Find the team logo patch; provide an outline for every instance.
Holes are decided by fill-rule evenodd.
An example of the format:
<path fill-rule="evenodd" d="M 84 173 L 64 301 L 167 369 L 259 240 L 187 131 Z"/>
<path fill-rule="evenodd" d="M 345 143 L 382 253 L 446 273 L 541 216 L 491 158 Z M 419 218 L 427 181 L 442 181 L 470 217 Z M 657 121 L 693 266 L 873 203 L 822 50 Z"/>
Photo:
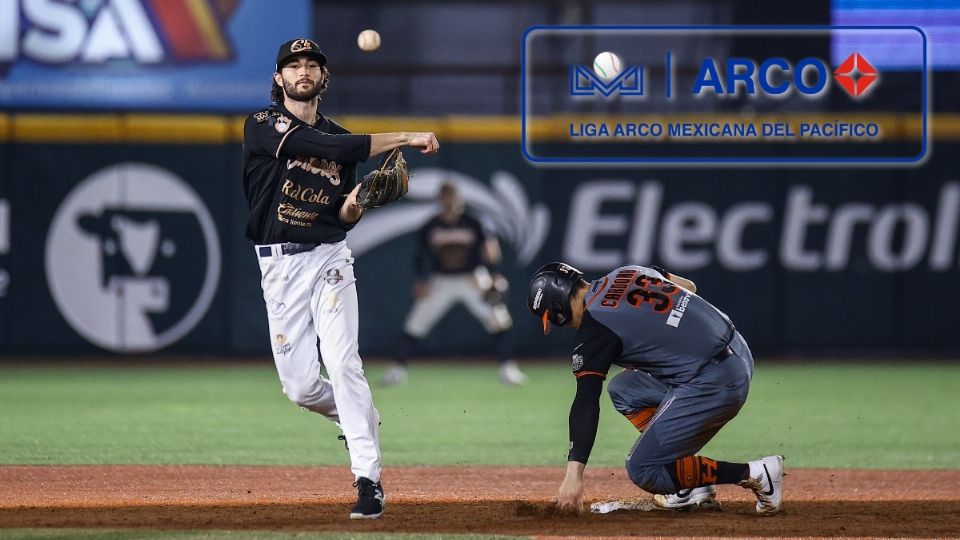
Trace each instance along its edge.
<path fill-rule="evenodd" d="M 334 291 L 326 295 L 323 301 L 323 309 L 324 313 L 331 314 L 339 312 L 342 308 L 343 304 L 340 299 L 338 294 Z"/>
<path fill-rule="evenodd" d="M 268 119 L 270 114 L 266 111 L 260 111 L 254 114 L 254 118 L 258 123 L 262 123 Z"/>
<path fill-rule="evenodd" d="M 294 41 L 290 48 L 290 53 L 295 53 L 307 50 L 312 50 L 312 46 L 310 40 L 306 39 L 299 39 Z"/>
<path fill-rule="evenodd" d="M 344 279 L 339 269 L 335 269 L 331 269 L 326 272 L 325 281 L 331 285 L 335 285 Z"/>
<path fill-rule="evenodd" d="M 574 354 L 572 357 L 572 365 L 573 371 L 578 371 L 583 368 L 584 361 L 584 357 L 580 354 Z"/>
<path fill-rule="evenodd" d="M 286 355 L 292 350 L 292 346 L 289 342 L 287 336 L 283 334 L 277 334 L 274 339 L 274 353 L 277 355 Z"/>
<path fill-rule="evenodd" d="M 276 119 L 274 125 L 275 128 L 278 133 L 285 133 L 289 129 L 291 122 L 289 118 L 283 115 L 279 115 Z"/>

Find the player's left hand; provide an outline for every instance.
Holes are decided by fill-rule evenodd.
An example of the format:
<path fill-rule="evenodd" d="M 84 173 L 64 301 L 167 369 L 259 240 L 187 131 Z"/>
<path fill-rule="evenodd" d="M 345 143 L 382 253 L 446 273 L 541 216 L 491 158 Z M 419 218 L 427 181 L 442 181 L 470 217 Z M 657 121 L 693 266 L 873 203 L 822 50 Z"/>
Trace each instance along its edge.
<path fill-rule="evenodd" d="M 486 302 L 491 305 L 498 305 L 504 302 L 505 295 L 509 288 L 509 283 L 502 274 L 497 273 L 492 275 L 488 285 L 484 290 L 483 297 Z"/>
<path fill-rule="evenodd" d="M 347 196 L 340 210 L 340 218 L 343 223 L 352 223 L 357 221 L 362 213 L 362 209 L 357 202 L 357 195 L 361 186 L 359 183 L 354 188 Z"/>
<path fill-rule="evenodd" d="M 378 168 L 367 174 L 359 184 L 359 190 L 356 196 L 357 204 L 362 208 L 377 208 L 398 200 L 404 196 L 408 190 L 409 175 L 406 162 L 400 150 L 396 148 L 384 154 Z"/>

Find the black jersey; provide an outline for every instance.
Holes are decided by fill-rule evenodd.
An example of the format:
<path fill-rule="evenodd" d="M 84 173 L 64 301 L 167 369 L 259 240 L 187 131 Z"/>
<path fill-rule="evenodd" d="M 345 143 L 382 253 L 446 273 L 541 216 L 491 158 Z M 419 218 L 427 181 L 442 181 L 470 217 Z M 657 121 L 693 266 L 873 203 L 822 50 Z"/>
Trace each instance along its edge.
<path fill-rule="evenodd" d="M 371 140 L 370 135 L 354 135 L 338 124 L 318 113 L 318 120 L 312 125 L 306 124 L 279 104 L 251 115 L 245 121 L 243 153 L 244 188 L 250 213 L 246 230 L 246 237 L 258 244 L 289 242 L 308 243 L 333 243 L 343 240 L 352 225 L 340 222 L 339 211 L 345 198 L 356 185 L 356 164 L 369 158 Z"/>
<path fill-rule="evenodd" d="M 488 236 L 478 220 L 464 213 L 453 223 L 444 221 L 441 216 L 436 216 L 424 225 L 418 233 L 418 246 L 415 262 L 419 277 L 426 277 L 431 271 L 443 274 L 456 274 L 473 272 L 477 267 L 483 264 L 483 249 Z M 428 265 L 427 258 L 431 261 Z"/>

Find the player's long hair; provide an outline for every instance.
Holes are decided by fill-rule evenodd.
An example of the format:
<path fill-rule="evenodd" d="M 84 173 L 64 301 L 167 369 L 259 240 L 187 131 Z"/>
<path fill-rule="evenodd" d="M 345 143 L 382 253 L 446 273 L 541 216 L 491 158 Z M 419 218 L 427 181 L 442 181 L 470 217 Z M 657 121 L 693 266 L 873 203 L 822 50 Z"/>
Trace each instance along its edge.
<path fill-rule="evenodd" d="M 283 87 L 276 83 L 272 76 L 271 77 L 272 86 L 270 95 L 271 99 L 271 102 L 278 104 L 283 103 L 284 97 Z M 322 100 L 323 95 L 329 86 L 330 78 L 330 72 L 326 66 L 322 66 L 321 69 L 323 77 L 323 81 L 320 85 L 318 96 L 318 100 Z"/>

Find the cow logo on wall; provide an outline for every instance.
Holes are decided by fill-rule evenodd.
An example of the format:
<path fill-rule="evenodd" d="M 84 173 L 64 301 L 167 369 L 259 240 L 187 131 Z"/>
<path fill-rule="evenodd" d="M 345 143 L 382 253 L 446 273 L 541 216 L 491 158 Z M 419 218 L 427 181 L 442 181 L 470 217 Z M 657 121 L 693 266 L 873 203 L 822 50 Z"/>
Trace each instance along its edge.
<path fill-rule="evenodd" d="M 45 264 L 49 286 L 56 304 L 67 322 L 82 336 L 98 346 L 117 352 L 144 352 L 160 349 L 181 339 L 197 325 L 209 307 L 219 282 L 221 253 L 215 225 L 204 203 L 184 181 L 166 169 L 143 163 L 124 163 L 101 169 L 82 181 L 68 194 L 55 215 L 46 242 Z"/>

